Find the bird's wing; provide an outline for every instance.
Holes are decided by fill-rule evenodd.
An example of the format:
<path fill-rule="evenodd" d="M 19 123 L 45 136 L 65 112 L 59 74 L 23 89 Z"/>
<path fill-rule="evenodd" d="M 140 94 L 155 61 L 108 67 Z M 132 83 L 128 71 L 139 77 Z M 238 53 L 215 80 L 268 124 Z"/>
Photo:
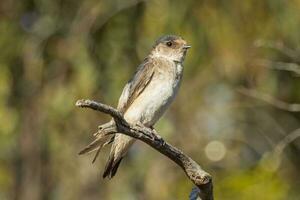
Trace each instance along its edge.
<path fill-rule="evenodd" d="M 125 86 L 122 93 L 120 98 L 119 99 L 118 107 L 117 107 L 120 112 L 123 113 L 127 110 L 132 103 L 141 93 L 147 86 L 150 82 L 154 74 L 154 71 L 155 65 L 151 59 L 145 59 L 143 63 L 139 66 L 133 77 Z"/>
<path fill-rule="evenodd" d="M 153 60 L 147 59 L 145 59 L 143 63 L 139 66 L 132 79 L 126 84 L 120 97 L 118 105 L 118 109 L 121 113 L 125 113 L 125 112 L 136 98 L 137 98 L 150 82 L 154 74 L 154 67 L 156 66 Z M 114 136 L 110 137 L 106 137 L 108 136 L 106 135 L 99 134 L 95 136 L 96 138 L 95 140 L 82 150 L 79 154 L 83 154 L 91 152 L 97 150 L 97 152 L 94 158 L 93 162 L 95 161 L 98 155 L 101 148 L 107 144 L 108 144 L 114 141 Z M 103 126 L 110 125 L 108 124 L 112 122 L 108 122 L 107 124 L 101 125 Z"/>

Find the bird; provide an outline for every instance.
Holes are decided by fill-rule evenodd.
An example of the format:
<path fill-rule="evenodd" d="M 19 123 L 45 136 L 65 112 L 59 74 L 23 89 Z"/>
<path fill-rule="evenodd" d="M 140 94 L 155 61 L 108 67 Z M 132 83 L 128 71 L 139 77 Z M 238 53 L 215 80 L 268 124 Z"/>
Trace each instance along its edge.
<path fill-rule="evenodd" d="M 164 113 L 174 99 L 178 91 L 183 75 L 183 63 L 185 59 L 187 51 L 191 46 L 181 37 L 176 35 L 165 35 L 156 40 L 149 54 L 138 67 L 132 78 L 126 84 L 119 99 L 117 109 L 123 116 L 126 121 L 132 124 L 141 124 L 151 129 Z M 113 137 L 98 135 L 95 140 L 83 149 L 79 154 L 89 153 L 98 150 L 93 161 L 95 161 L 101 148 L 106 145 L 112 143 L 110 153 L 103 174 L 103 178 L 110 178 L 114 177 L 121 162 L 131 146 L 133 145 L 136 139 L 120 133 L 116 133 Z M 113 120 L 103 125 L 114 123 Z"/>

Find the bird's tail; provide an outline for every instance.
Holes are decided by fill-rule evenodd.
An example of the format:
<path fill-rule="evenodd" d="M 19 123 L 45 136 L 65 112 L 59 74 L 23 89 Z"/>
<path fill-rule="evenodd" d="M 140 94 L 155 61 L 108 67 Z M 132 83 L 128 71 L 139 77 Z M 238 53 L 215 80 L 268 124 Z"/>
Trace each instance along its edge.
<path fill-rule="evenodd" d="M 105 168 L 103 175 L 103 179 L 104 178 L 108 177 L 110 179 L 115 175 L 119 166 L 121 162 L 123 157 L 117 158 L 114 157 L 114 155 L 110 154 L 107 162 Z"/>
<path fill-rule="evenodd" d="M 111 151 L 107 161 L 103 175 L 103 178 L 107 177 L 110 179 L 115 175 L 122 160 L 128 150 L 135 140 L 135 139 L 132 138 L 123 134 L 116 134 L 115 137 L 115 139 L 111 148 Z"/>
<path fill-rule="evenodd" d="M 114 121 L 110 121 L 110 122 L 104 124 L 100 126 L 99 132 L 94 134 L 95 138 L 92 142 L 79 152 L 79 155 L 91 153 L 95 151 L 97 151 L 94 158 L 92 162 L 94 163 L 99 154 L 99 153 L 102 148 L 103 147 L 112 142 L 113 142 L 114 138 L 114 135 L 108 134 L 109 135 L 101 134 L 102 133 L 101 131 L 105 129 L 103 128 L 111 127 L 111 126 L 113 122 Z"/>

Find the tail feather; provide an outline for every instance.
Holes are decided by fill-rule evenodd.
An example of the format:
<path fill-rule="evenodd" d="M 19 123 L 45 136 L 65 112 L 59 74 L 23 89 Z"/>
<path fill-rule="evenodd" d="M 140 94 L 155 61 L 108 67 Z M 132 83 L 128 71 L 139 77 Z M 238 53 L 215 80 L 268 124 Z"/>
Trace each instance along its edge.
<path fill-rule="evenodd" d="M 100 147 L 98 147 L 97 151 L 93 159 L 92 163 L 94 163 L 96 160 L 99 154 L 102 147 L 101 145 Z M 96 149 L 95 148 L 95 150 L 96 150 Z"/>
<path fill-rule="evenodd" d="M 121 134 L 116 134 L 114 140 L 114 141 L 111 147 L 111 151 L 103 174 L 103 178 L 107 177 L 110 179 L 115 175 L 121 162 L 123 158 L 126 154 L 132 144 L 134 143 L 135 139 L 132 138 L 128 136 Z"/>
<path fill-rule="evenodd" d="M 98 150 L 99 146 L 100 148 L 110 139 L 109 136 L 103 136 L 101 135 L 98 137 L 92 142 L 79 152 L 79 156 L 80 155 L 93 152 L 93 151 Z"/>
<path fill-rule="evenodd" d="M 115 159 L 114 155 L 110 155 L 108 159 L 107 164 L 106 163 L 105 169 L 103 174 L 103 178 L 109 177 L 107 178 L 111 179 L 114 175 L 115 176 L 116 173 L 121 162 L 123 157 L 120 158 L 116 160 Z"/>
<path fill-rule="evenodd" d="M 123 158 L 122 156 L 115 164 L 112 169 L 111 172 L 110 178 L 111 176 L 111 178 L 115 176 L 116 173 L 121 162 Z"/>
<path fill-rule="evenodd" d="M 114 156 L 112 155 L 110 155 L 106 164 L 103 175 L 102 177 L 105 178 L 110 175 L 111 170 L 113 165 L 114 160 Z"/>
<path fill-rule="evenodd" d="M 101 148 L 113 142 L 114 138 L 114 135 L 109 135 L 101 134 L 101 130 L 105 130 L 103 129 L 101 129 L 100 132 L 93 136 L 97 137 L 92 141 L 92 142 L 79 152 L 79 155 L 86 154 L 96 151 L 97 151 L 93 160 L 92 163 L 94 163 L 100 152 Z M 104 127 L 109 127 L 112 122 L 108 122 L 108 123 L 101 125 Z"/>

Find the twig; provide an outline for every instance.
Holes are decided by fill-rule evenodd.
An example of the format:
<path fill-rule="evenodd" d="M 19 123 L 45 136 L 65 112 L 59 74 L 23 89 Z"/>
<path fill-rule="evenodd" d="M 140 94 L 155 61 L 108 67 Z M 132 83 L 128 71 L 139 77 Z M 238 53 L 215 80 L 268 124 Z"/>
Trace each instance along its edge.
<path fill-rule="evenodd" d="M 253 89 L 240 88 L 236 91 L 240 92 L 240 93 L 265 102 L 279 109 L 291 112 L 300 112 L 300 104 L 287 103 L 283 101 L 277 99 L 269 95 L 262 93 L 259 92 Z"/>
<path fill-rule="evenodd" d="M 278 70 L 287 71 L 295 73 L 298 76 L 300 76 L 300 66 L 298 64 L 294 63 L 281 62 L 277 61 L 273 61 L 266 59 L 258 59 L 254 61 L 255 64 L 260 65 L 264 67 L 265 67 Z"/>
<path fill-rule="evenodd" d="M 203 200 L 213 200 L 213 188 L 212 179 L 211 175 L 203 170 L 196 162 L 186 155 L 180 150 L 166 142 L 162 142 L 162 138 L 158 135 L 157 135 L 156 131 L 141 125 L 135 125 L 127 123 L 119 111 L 114 108 L 104 104 L 98 103 L 94 101 L 88 100 L 78 100 L 75 105 L 79 107 L 89 108 L 111 115 L 114 119 L 116 123 L 117 132 L 122 133 L 129 136 L 140 140 L 146 143 L 155 149 L 169 158 L 182 168 L 187 176 L 199 189 L 199 197 Z"/>
<path fill-rule="evenodd" d="M 257 40 L 256 42 L 255 40 L 254 46 L 258 47 L 262 48 L 261 47 L 273 49 L 278 51 L 292 59 L 294 61 L 299 62 L 300 60 L 300 53 L 297 51 L 287 47 L 281 42 L 268 41 L 262 40 Z"/>
<path fill-rule="evenodd" d="M 270 152 L 265 153 L 261 161 L 262 166 L 266 169 L 274 172 L 280 167 L 283 157 L 282 155 L 285 148 L 294 141 L 299 138 L 300 138 L 300 128 L 298 128 L 287 135 L 276 145 L 274 149 Z"/>
<path fill-rule="evenodd" d="M 277 157 L 280 157 L 285 148 L 291 143 L 295 140 L 300 137 L 300 128 L 298 128 L 287 135 L 275 146 L 274 151 L 274 155 L 275 153 Z"/>

